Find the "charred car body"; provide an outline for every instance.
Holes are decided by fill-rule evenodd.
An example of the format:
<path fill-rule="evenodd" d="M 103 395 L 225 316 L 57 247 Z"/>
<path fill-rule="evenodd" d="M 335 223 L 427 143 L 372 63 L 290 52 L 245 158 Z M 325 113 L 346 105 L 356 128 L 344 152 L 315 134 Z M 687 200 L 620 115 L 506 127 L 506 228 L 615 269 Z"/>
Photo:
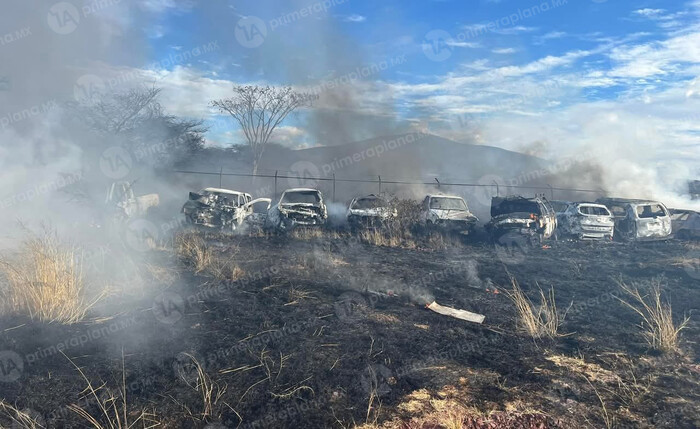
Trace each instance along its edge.
<path fill-rule="evenodd" d="M 660 202 L 645 200 L 614 198 L 601 198 L 595 202 L 603 204 L 610 210 L 614 217 L 615 229 L 615 237 L 619 239 L 628 241 L 633 240 L 637 241 L 646 240 L 661 240 L 669 238 L 672 232 L 672 222 L 667 208 Z"/>
<path fill-rule="evenodd" d="M 325 224 L 328 216 L 326 206 L 324 202 L 322 194 L 319 190 L 308 188 L 295 188 L 284 191 L 278 203 L 269 210 L 266 222 L 267 228 L 274 228 L 280 230 L 286 230 L 291 229 L 297 226 L 319 226 Z"/>
<path fill-rule="evenodd" d="M 346 217 L 349 224 L 352 228 L 365 227 L 380 227 L 392 218 L 397 216 L 397 211 L 391 207 L 389 201 L 382 197 L 373 194 L 366 196 L 353 199 L 349 205 Z"/>
<path fill-rule="evenodd" d="M 576 238 L 581 240 L 594 239 L 603 239 L 612 240 L 614 233 L 614 218 L 606 206 L 600 204 L 581 202 L 569 203 L 565 209 L 561 212 L 557 213 L 557 229 L 556 233 L 559 238 Z"/>
<path fill-rule="evenodd" d="M 449 195 L 439 195 L 427 195 L 422 202 L 421 219 L 428 227 L 433 227 L 453 232 L 457 232 L 467 234 L 472 233 L 478 221 L 477 217 L 471 213 L 465 201 L 462 197 Z"/>
<path fill-rule="evenodd" d="M 121 221 L 139 216 L 147 215 L 148 210 L 158 206 L 160 201 L 158 194 L 148 194 L 140 196 L 136 196 L 133 190 L 133 183 L 126 181 L 119 181 L 111 184 L 105 200 L 105 204 L 109 212 L 111 212 L 113 220 Z"/>
<path fill-rule="evenodd" d="M 674 237 L 683 240 L 700 239 L 700 213 L 692 210 L 674 209 L 669 209 L 672 223 L 672 229 Z"/>
<path fill-rule="evenodd" d="M 547 200 L 543 197 L 526 198 L 519 196 L 510 196 L 506 197 L 493 197 L 491 207 L 491 221 L 484 226 L 493 239 L 497 240 L 507 234 L 518 234 L 541 241 L 552 237 L 557 227 L 557 220 L 553 209 Z"/>
<path fill-rule="evenodd" d="M 183 205 L 182 210 L 187 223 L 197 225 L 235 230 L 240 227 L 253 212 L 253 205 L 260 202 L 266 202 L 269 208 L 270 198 L 261 198 L 253 200 L 250 194 L 240 192 L 232 190 L 217 188 L 206 188 L 196 193 L 190 192 L 188 201 Z"/>

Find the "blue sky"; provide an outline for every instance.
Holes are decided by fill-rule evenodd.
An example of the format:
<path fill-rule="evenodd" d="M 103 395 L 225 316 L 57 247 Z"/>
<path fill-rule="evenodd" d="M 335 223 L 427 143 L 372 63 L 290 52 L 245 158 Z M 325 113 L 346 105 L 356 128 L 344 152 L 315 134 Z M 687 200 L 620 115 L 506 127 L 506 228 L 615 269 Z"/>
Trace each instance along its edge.
<path fill-rule="evenodd" d="M 394 0 L 298 0 L 286 2 L 263 0 L 255 2 L 144 0 L 142 6 L 151 14 L 142 29 L 148 40 L 147 64 L 135 65 L 164 88 L 164 104 L 172 113 L 206 119 L 212 127 L 208 137 L 212 145 L 242 144 L 243 138 L 232 122 L 206 106 L 210 99 L 224 97 L 232 84 L 288 84 L 317 92 L 320 97 L 315 107 L 288 118 L 273 139 L 296 148 L 351 141 L 409 130 L 427 131 L 465 143 L 488 144 L 553 159 L 561 156 L 601 159 L 653 181 L 671 171 L 688 176 L 696 175 L 700 160 L 700 1 L 545 0 L 541 1 L 492 0 L 450 0 L 410 2 Z M 215 41 L 216 49 L 196 57 L 167 62 L 175 54 L 183 54 Z"/>

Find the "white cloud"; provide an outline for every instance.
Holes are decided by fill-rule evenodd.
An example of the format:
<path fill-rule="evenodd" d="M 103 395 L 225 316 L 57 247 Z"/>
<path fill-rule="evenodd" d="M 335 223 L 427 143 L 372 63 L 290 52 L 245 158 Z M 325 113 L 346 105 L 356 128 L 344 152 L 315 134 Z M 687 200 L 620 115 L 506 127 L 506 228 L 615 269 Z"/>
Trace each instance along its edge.
<path fill-rule="evenodd" d="M 498 49 L 493 49 L 492 52 L 496 54 L 511 54 L 516 52 L 516 49 L 512 48 L 496 48 Z"/>
<path fill-rule="evenodd" d="M 568 34 L 567 33 L 559 31 L 552 31 L 540 36 L 536 36 L 534 39 L 534 43 L 537 44 L 543 44 L 548 40 L 558 39 L 564 37 Z"/>
<path fill-rule="evenodd" d="M 366 21 L 366 17 L 358 14 L 350 14 L 352 15 L 345 16 L 343 17 L 343 21 L 350 22 L 358 23 Z"/>
<path fill-rule="evenodd" d="M 513 35 L 530 32 L 537 31 L 538 29 L 537 27 L 517 26 L 513 26 L 511 27 L 502 28 L 494 30 L 495 33 L 505 35 Z"/>
<path fill-rule="evenodd" d="M 458 37 L 458 39 L 466 38 L 470 38 L 482 36 L 492 33 L 504 35 L 515 35 L 523 33 L 532 32 L 538 30 L 538 28 L 519 25 L 513 26 L 502 26 L 497 22 L 493 22 L 486 24 L 481 23 L 479 24 L 470 24 L 462 26 L 462 37 Z"/>
<path fill-rule="evenodd" d="M 155 13 L 161 13 L 170 10 L 186 11 L 189 10 L 194 6 L 194 2 L 191 0 L 141 0 L 140 4 L 142 8 Z"/>
<path fill-rule="evenodd" d="M 664 9 L 660 9 L 642 8 L 644 9 L 639 9 L 634 11 L 633 13 L 639 15 L 647 17 L 655 17 L 660 15 L 664 13 L 665 11 Z"/>
<path fill-rule="evenodd" d="M 657 41 L 634 45 L 626 45 L 614 48 L 609 56 L 617 65 L 609 72 L 610 76 L 641 78 L 682 72 L 682 64 L 700 63 L 700 33 L 690 33 L 663 41 Z"/>
<path fill-rule="evenodd" d="M 476 42 L 472 42 L 456 41 L 452 39 L 449 39 L 444 43 L 448 46 L 452 47 L 473 48 L 477 48 L 481 47 L 481 44 Z"/>

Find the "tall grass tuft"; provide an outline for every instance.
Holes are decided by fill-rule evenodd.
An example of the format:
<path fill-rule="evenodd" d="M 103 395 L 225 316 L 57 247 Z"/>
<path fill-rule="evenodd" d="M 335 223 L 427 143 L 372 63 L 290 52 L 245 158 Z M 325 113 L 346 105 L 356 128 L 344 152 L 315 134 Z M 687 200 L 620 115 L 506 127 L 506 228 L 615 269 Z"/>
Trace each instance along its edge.
<path fill-rule="evenodd" d="M 192 267 L 196 273 L 200 273 L 209 267 L 212 263 L 213 256 L 204 239 L 198 234 L 194 232 L 184 232 L 178 234 L 175 238 L 175 249 L 181 260 Z"/>
<path fill-rule="evenodd" d="M 2 313 L 27 314 L 33 319 L 49 322 L 56 322 L 69 324 L 81 321 L 93 305 L 103 297 L 104 292 L 89 300 L 86 296 L 82 254 L 75 246 L 62 244 L 55 233 L 47 231 L 40 236 L 32 236 L 24 242 L 18 254 L 0 261 L 0 271 L 7 281 L 5 289 L 1 291 L 3 305 L 0 309 Z"/>
<path fill-rule="evenodd" d="M 511 278 L 512 286 L 512 290 L 506 292 L 516 308 L 518 324 L 521 329 L 533 338 L 540 338 L 545 337 L 554 338 L 559 336 L 558 332 L 565 315 L 559 315 L 556 305 L 553 287 L 547 296 L 540 288 L 540 305 L 536 308 L 520 287 L 515 277 Z"/>
<path fill-rule="evenodd" d="M 641 327 L 645 337 L 652 348 L 664 352 L 679 351 L 679 334 L 687 325 L 690 317 L 686 317 L 677 326 L 673 320 L 671 307 L 668 302 L 664 303 L 661 299 L 661 281 L 655 278 L 651 283 L 650 294 L 642 295 L 638 288 L 627 284 L 621 280 L 616 281 L 624 293 L 630 296 L 632 303 L 619 298 L 621 302 L 642 317 Z"/>

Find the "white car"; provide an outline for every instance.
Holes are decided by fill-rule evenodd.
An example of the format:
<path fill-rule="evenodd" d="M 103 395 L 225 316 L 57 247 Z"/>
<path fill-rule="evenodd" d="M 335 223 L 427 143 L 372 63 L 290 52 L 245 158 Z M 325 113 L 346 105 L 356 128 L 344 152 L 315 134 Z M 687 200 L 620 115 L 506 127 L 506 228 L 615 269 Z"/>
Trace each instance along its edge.
<path fill-rule="evenodd" d="M 668 209 L 660 202 L 645 200 L 614 198 L 600 198 L 596 202 L 603 204 L 610 210 L 614 217 L 615 227 L 615 236 L 623 240 L 632 240 L 639 241 L 668 239 L 672 232 L 672 221 Z"/>
<path fill-rule="evenodd" d="M 422 203 L 421 220 L 427 227 L 435 227 L 444 230 L 468 234 L 472 233 L 479 219 L 470 212 L 465 200 L 462 197 L 450 195 L 434 194 L 426 196 Z"/>
<path fill-rule="evenodd" d="M 225 228 L 235 230 L 242 225 L 247 218 L 253 214 L 253 205 L 262 202 L 267 202 L 268 209 L 272 199 L 266 198 L 260 198 L 253 200 L 250 194 L 232 190 L 219 188 L 205 188 L 196 193 L 190 192 L 189 199 L 182 208 L 182 212 L 185 216 L 187 223 L 211 227 Z"/>
<path fill-rule="evenodd" d="M 351 227 L 360 227 L 364 226 L 368 227 L 379 226 L 390 219 L 397 216 L 397 210 L 391 208 L 389 201 L 382 197 L 374 195 L 369 195 L 364 197 L 360 197 L 353 199 L 349 205 L 346 217 Z"/>
<path fill-rule="evenodd" d="M 266 221 L 266 227 L 281 230 L 288 230 L 298 226 L 319 226 L 325 224 L 328 216 L 322 193 L 318 190 L 309 188 L 293 188 L 284 191 L 278 203 L 268 210 L 268 215 Z"/>
<path fill-rule="evenodd" d="M 557 233 L 559 238 L 574 237 L 582 240 L 589 239 L 603 239 L 612 240 L 614 233 L 614 219 L 607 207 L 601 204 L 579 202 L 577 203 L 569 203 L 568 207 L 563 211 L 557 214 Z"/>

